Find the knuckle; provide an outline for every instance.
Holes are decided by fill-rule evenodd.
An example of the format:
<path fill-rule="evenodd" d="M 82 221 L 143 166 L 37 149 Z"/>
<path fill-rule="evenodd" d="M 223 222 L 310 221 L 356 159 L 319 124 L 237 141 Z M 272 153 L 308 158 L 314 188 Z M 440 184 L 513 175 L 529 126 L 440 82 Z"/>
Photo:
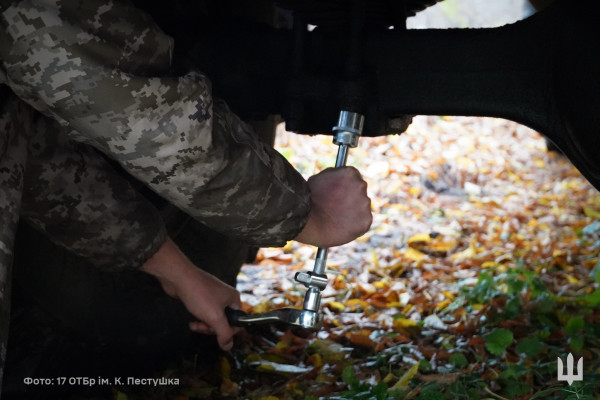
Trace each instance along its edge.
<path fill-rule="evenodd" d="M 210 313 L 204 318 L 204 322 L 205 322 L 210 325 L 214 325 L 222 319 L 222 316 L 216 313 Z"/>
<path fill-rule="evenodd" d="M 368 210 L 369 214 L 371 211 L 371 205 L 372 203 L 370 198 L 369 197 L 365 197 L 367 198 L 364 198 L 361 204 L 362 204 L 363 209 Z"/>
<path fill-rule="evenodd" d="M 357 175 L 355 174 L 359 171 L 357 169 L 351 166 L 345 166 L 338 169 L 342 175 L 343 174 L 349 177 L 349 178 L 353 178 Z"/>
<path fill-rule="evenodd" d="M 349 167 L 351 168 L 351 172 L 354 178 L 358 179 L 362 181 L 363 181 L 362 175 L 358 169 L 354 167 Z"/>

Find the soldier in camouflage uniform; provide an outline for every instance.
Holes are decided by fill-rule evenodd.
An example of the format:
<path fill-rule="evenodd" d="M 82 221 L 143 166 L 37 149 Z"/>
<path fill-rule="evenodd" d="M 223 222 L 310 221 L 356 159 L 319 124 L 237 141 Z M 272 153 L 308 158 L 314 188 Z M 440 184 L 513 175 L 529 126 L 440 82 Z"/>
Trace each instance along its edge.
<path fill-rule="evenodd" d="M 4 194 L 2 198 L 3 210 L 0 215 L 2 234 L 2 255 L 0 272 L 10 271 L 9 267 L 17 217 L 51 237 L 54 242 L 96 265 L 116 269 L 127 268 L 141 264 L 158 251 L 166 237 L 166 231 L 157 209 L 126 180 L 119 176 L 107 160 L 91 147 L 70 141 L 62 132 L 58 123 L 38 113 L 11 93 L 6 86 L 1 88 L 0 130 L 7 141 L 1 158 L 3 175 L 0 187 Z M 9 276 L 3 274 L 2 289 L 2 323 L 5 329 L 9 318 L 8 301 Z M 27 251 L 49 258 L 39 263 L 40 269 L 45 269 L 53 263 L 52 256 L 58 253 L 45 252 L 38 246 L 34 246 Z"/>
<path fill-rule="evenodd" d="M 8 320 L 8 286 L 14 235 L 19 214 L 61 246 L 96 265 L 108 269 L 139 269 L 157 277 L 166 293 L 180 299 L 199 322 L 189 324 L 197 332 L 216 333 L 222 348 L 230 348 L 234 330 L 224 322 L 224 306 L 239 307 L 239 296 L 235 290 L 197 269 L 166 235 L 162 216 L 154 207 L 95 150 L 104 153 L 153 191 L 209 229 L 254 246 L 277 246 L 292 238 L 325 247 L 344 243 L 365 232 L 371 220 L 365 183 L 354 169 L 329 170 L 306 182 L 275 150 L 260 141 L 221 101 L 212 98 L 208 79 L 196 70 L 173 78 L 171 68 L 172 41 L 145 14 L 125 3 L 101 0 L 15 1 L 0 0 L 0 87 L 8 86 L 14 94 L 0 96 L 0 292 L 2 325 Z M 0 326 L 1 351 L 5 353 L 5 327 Z M 335 194 L 328 203 L 327 192 Z"/>

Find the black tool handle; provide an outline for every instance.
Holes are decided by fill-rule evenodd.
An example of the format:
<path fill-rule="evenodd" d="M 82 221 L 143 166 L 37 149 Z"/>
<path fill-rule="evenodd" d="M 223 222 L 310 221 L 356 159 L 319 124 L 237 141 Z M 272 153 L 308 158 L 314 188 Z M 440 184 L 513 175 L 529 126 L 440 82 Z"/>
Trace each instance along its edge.
<path fill-rule="evenodd" d="M 245 326 L 245 324 L 239 319 L 249 314 L 241 310 L 237 309 L 233 309 L 229 307 L 225 307 L 225 314 L 229 324 L 232 326 L 241 327 Z"/>

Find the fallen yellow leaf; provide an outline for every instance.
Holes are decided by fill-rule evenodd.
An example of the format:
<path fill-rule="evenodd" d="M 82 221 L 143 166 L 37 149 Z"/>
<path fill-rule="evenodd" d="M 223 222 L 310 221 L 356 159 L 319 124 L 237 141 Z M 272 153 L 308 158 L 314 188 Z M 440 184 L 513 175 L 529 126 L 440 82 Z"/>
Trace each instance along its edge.
<path fill-rule="evenodd" d="M 598 219 L 600 219 L 600 211 L 596 209 L 589 206 L 584 206 L 583 208 L 584 214 L 588 217 Z"/>
<path fill-rule="evenodd" d="M 325 305 L 334 310 L 341 311 L 345 311 L 345 306 L 343 303 L 335 301 L 331 301 L 325 304 Z"/>
<path fill-rule="evenodd" d="M 460 252 L 456 253 L 451 256 L 452 261 L 461 261 L 472 258 L 476 255 L 476 250 L 473 244 L 470 244 L 468 248 Z"/>
<path fill-rule="evenodd" d="M 231 371 L 231 366 L 227 358 L 221 356 L 221 371 L 222 381 L 220 387 L 220 391 L 222 395 L 229 396 L 237 396 L 239 389 L 238 384 L 234 382 L 230 379 Z"/>
<path fill-rule="evenodd" d="M 410 189 L 409 187 L 408 193 L 413 196 L 417 196 L 421 193 L 421 189 L 418 187 L 411 187 Z"/>
<path fill-rule="evenodd" d="M 573 276 L 568 274 L 565 274 L 566 279 L 568 280 L 570 284 L 579 284 L 580 282 L 580 280 L 579 280 Z"/>
<path fill-rule="evenodd" d="M 382 382 L 387 383 L 388 383 L 395 377 L 392 373 L 388 373 L 382 380 Z"/>
<path fill-rule="evenodd" d="M 345 306 L 350 308 L 353 309 L 357 307 L 359 307 L 363 309 L 361 310 L 365 310 L 369 307 L 369 303 L 363 300 L 354 298 L 355 299 L 350 299 L 345 302 Z"/>
<path fill-rule="evenodd" d="M 439 311 L 445 308 L 453 302 L 449 299 L 446 299 L 442 301 L 438 303 L 437 303 L 436 307 L 436 311 Z"/>
<path fill-rule="evenodd" d="M 429 244 L 429 250 L 440 253 L 446 253 L 452 251 L 458 244 L 455 240 L 446 238 L 445 238 L 441 240 L 435 240 Z"/>
<path fill-rule="evenodd" d="M 389 287 L 389 283 L 385 281 L 381 280 L 374 282 L 373 285 L 375 288 L 381 290 L 381 289 L 385 289 Z"/>
<path fill-rule="evenodd" d="M 394 327 L 399 328 L 410 328 L 419 326 L 417 322 L 411 319 L 402 318 L 398 318 L 394 320 Z"/>
<path fill-rule="evenodd" d="M 231 371 L 231 367 L 229 362 L 227 358 L 223 357 L 221 357 L 221 364 L 220 362 L 221 370 L 221 376 L 225 379 L 230 379 Z"/>
<path fill-rule="evenodd" d="M 426 243 L 431 241 L 431 238 L 429 234 L 425 233 L 420 233 L 414 235 L 408 239 L 407 243 L 410 247 L 410 245 L 417 242 L 422 243 Z"/>
<path fill-rule="evenodd" d="M 409 247 L 405 252 L 405 257 L 413 261 L 417 262 L 421 262 L 425 256 L 425 254 L 420 251 L 415 249 L 411 247 Z"/>
<path fill-rule="evenodd" d="M 401 378 L 392 387 L 392 389 L 397 389 L 403 387 L 408 386 L 409 381 L 415 376 L 418 371 L 419 366 L 419 362 L 417 362 L 403 374 Z"/>
<path fill-rule="evenodd" d="M 309 362 L 315 367 L 320 367 L 324 365 L 323 360 L 320 354 L 316 353 L 314 354 L 312 354 L 309 358 Z"/>
<path fill-rule="evenodd" d="M 451 300 L 454 299 L 455 296 L 451 293 L 447 291 L 442 290 L 441 293 L 445 295 L 447 298 Z"/>

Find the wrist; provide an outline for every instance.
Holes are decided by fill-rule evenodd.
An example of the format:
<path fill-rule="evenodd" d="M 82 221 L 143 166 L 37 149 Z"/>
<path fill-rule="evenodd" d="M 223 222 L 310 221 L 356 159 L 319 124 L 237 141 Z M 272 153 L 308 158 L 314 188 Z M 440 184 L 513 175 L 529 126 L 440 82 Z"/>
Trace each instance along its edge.
<path fill-rule="evenodd" d="M 317 245 L 319 241 L 317 237 L 318 231 L 313 215 L 312 210 L 306 223 L 303 228 L 300 232 L 294 239 L 295 240 L 306 244 Z"/>
<path fill-rule="evenodd" d="M 161 284 L 166 293 L 176 298 L 177 285 L 185 278 L 187 269 L 189 269 L 189 263 L 186 256 L 182 253 L 173 241 L 168 236 L 165 241 L 155 254 L 148 259 L 140 268 L 140 270 L 157 278 Z"/>

